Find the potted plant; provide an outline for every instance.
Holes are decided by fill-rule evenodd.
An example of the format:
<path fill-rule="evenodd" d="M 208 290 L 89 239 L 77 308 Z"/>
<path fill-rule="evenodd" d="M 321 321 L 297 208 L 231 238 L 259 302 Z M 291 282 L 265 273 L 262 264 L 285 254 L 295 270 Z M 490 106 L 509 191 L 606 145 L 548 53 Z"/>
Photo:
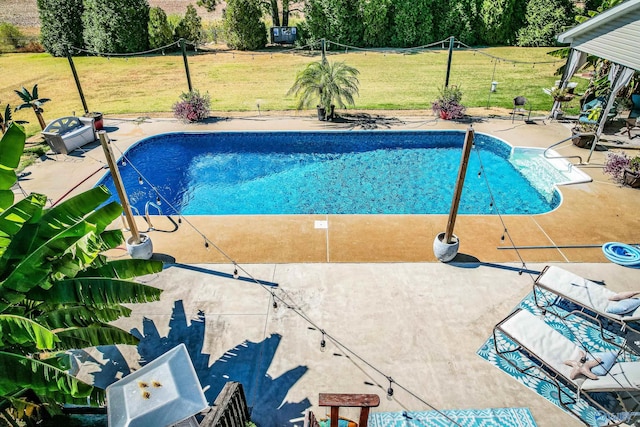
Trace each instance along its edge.
<path fill-rule="evenodd" d="M 95 119 L 94 120 L 94 126 L 96 130 L 102 130 L 104 126 L 103 123 L 103 114 L 100 112 L 89 112 L 84 114 L 84 117 L 91 118 Z"/>
<path fill-rule="evenodd" d="M 595 139 L 595 133 L 597 129 L 602 108 L 600 105 L 588 111 L 588 114 L 580 116 L 579 120 L 572 129 L 573 138 L 572 139 L 573 144 L 580 148 L 590 148 Z"/>
<path fill-rule="evenodd" d="M 640 188 L 640 155 L 630 158 L 625 153 L 609 152 L 607 155 L 603 171 L 605 174 L 609 175 L 616 181 L 621 184 L 629 186 L 633 188 Z"/>
<path fill-rule="evenodd" d="M 297 73 L 295 82 L 286 95 L 293 95 L 298 99 L 297 110 L 317 103 L 318 120 L 333 119 L 335 106 L 342 108 L 355 105 L 354 96 L 359 94 L 359 81 L 357 77 L 360 72 L 355 68 L 347 65 L 343 62 L 331 62 L 325 59 L 308 64 L 304 69 Z"/>
<path fill-rule="evenodd" d="M 435 115 L 443 119 L 448 120 L 460 119 L 460 118 L 464 117 L 465 107 L 460 103 L 462 96 L 462 92 L 458 86 L 454 85 L 439 88 L 439 97 L 432 104 L 432 109 Z"/>
<path fill-rule="evenodd" d="M 560 102 L 567 102 L 571 101 L 574 97 L 574 95 L 570 93 L 568 88 L 564 88 L 554 87 L 550 90 L 550 94 L 555 101 Z"/>

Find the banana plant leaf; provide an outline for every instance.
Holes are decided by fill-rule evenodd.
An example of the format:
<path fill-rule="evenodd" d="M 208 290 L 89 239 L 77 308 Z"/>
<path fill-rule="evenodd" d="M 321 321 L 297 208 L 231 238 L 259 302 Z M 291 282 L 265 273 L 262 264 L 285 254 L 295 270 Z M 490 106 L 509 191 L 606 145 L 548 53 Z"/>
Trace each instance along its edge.
<path fill-rule="evenodd" d="M 44 222 L 53 226 L 67 226 L 77 222 L 91 213 L 109 198 L 111 194 L 105 186 L 100 186 L 91 189 L 78 195 L 73 197 L 46 211 L 42 219 Z M 114 217 L 105 226 L 118 217 Z M 95 218 L 93 222 L 100 225 Z"/>
<path fill-rule="evenodd" d="M 69 328 L 56 333 L 60 341 L 57 346 L 61 349 L 80 349 L 107 344 L 122 344 L 135 345 L 139 343 L 138 339 L 129 333 L 116 327 L 108 325 L 94 326 L 79 328 Z"/>
<path fill-rule="evenodd" d="M 14 195 L 11 187 L 16 183 L 17 179 L 14 169 L 18 166 L 24 147 L 26 136 L 22 127 L 16 124 L 11 123 L 0 141 L 0 211 L 10 207 L 14 201 Z"/>
<path fill-rule="evenodd" d="M 37 286 L 27 293 L 28 300 L 45 301 L 49 303 L 83 303 L 90 305 L 106 306 L 125 303 L 135 303 L 150 302 L 159 300 L 162 290 L 151 286 L 125 280 L 95 277 L 91 278 L 78 278 L 61 280 L 54 283 L 52 288 L 45 290 Z"/>
<path fill-rule="evenodd" d="M 11 346 L 20 345 L 24 349 L 31 346 L 25 346 L 25 344 L 31 343 L 33 348 L 40 350 L 53 350 L 58 342 L 60 341 L 53 332 L 34 321 L 24 317 L 12 315 L 0 315 L 0 348 L 4 348 Z"/>
<path fill-rule="evenodd" d="M 46 202 L 46 196 L 34 193 L 28 196 L 7 209 L 0 214 L 0 257 L 2 256 L 14 237 L 20 230 L 25 223 L 40 215 L 42 208 Z"/>
<path fill-rule="evenodd" d="M 88 307 L 81 305 L 75 305 L 71 306 L 58 304 L 55 305 L 44 302 L 38 308 L 41 313 L 34 320 L 50 329 L 63 329 L 73 327 L 86 327 L 98 323 L 106 323 L 114 321 L 122 317 L 129 317 L 132 311 L 130 308 L 120 305 L 115 305 L 104 307 Z"/>
<path fill-rule="evenodd" d="M 23 241 L 17 237 L 33 231 L 37 234 L 38 226 L 30 227 L 31 224 L 24 226 L 14 238 L 0 260 L 0 272 L 11 271 L 1 283 L 1 287 L 24 293 L 46 281 L 47 277 L 52 271 L 52 265 L 51 260 L 55 259 L 67 249 L 71 243 L 90 233 L 95 233 L 96 226 L 85 221 L 81 221 L 69 227 L 61 230 L 58 234 L 53 236 L 43 244 L 37 246 L 23 247 Z"/>
<path fill-rule="evenodd" d="M 0 167 L 7 169 L 14 169 L 18 167 L 21 156 L 23 152 L 26 139 L 26 135 L 22 127 L 12 122 L 0 141 Z M 15 179 L 8 187 L 1 186 L 0 189 L 9 189 L 15 183 Z"/>
<path fill-rule="evenodd" d="M 4 374 L 0 375 L 0 395 L 10 394 L 25 387 L 31 389 L 37 394 L 47 396 L 61 404 L 86 402 L 86 398 L 93 395 L 93 399 L 97 400 L 102 392 L 94 387 L 81 381 L 62 370 L 42 361 L 16 354 L 0 351 L 0 371 Z"/>
<path fill-rule="evenodd" d="M 113 278 L 126 279 L 160 272 L 163 268 L 163 264 L 161 261 L 153 260 L 126 259 L 107 262 L 106 264 L 93 268 L 89 268 L 75 276 L 78 277 L 94 277 Z"/>

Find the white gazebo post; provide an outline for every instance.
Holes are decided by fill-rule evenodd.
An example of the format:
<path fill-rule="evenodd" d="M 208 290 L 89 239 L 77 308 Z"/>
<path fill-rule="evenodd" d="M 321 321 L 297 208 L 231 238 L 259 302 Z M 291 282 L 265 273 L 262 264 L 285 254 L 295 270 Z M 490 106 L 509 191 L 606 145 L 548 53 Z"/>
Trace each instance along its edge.
<path fill-rule="evenodd" d="M 127 250 L 132 258 L 141 259 L 150 259 L 153 253 L 153 248 L 151 240 L 147 235 L 139 232 L 128 200 L 111 146 L 111 142 L 105 130 L 100 130 L 98 134 L 111 174 L 116 190 L 118 194 L 129 229 L 132 235 L 126 242 Z"/>

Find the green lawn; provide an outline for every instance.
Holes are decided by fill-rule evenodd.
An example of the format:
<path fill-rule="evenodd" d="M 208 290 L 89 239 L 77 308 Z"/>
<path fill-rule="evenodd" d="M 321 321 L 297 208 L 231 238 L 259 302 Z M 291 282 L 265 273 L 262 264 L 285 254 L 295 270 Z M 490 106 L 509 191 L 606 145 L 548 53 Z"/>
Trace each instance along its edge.
<path fill-rule="evenodd" d="M 285 95 L 298 71 L 310 61 L 320 59 L 318 54 L 227 52 L 210 53 L 192 52 L 188 56 L 193 87 L 211 95 L 213 111 L 255 111 L 259 103 L 262 110 L 294 110 L 295 100 Z M 172 54 L 129 58 L 75 57 L 74 60 L 90 110 L 112 115 L 127 113 L 169 112 L 181 93 L 188 90 L 182 55 Z M 542 64 L 558 59 L 547 55 L 551 48 L 523 48 L 505 47 L 483 49 L 482 52 L 513 61 L 530 62 L 526 64 L 498 61 L 474 51 L 454 51 L 449 84 L 459 84 L 464 92 L 463 103 L 469 107 L 512 107 L 512 99 L 519 94 L 530 99 L 534 110 L 543 111 L 551 109 L 551 97 L 543 93 L 542 88 L 552 86 L 557 77 L 553 72 L 562 62 Z M 356 100 L 356 109 L 428 109 L 446 78 L 447 50 L 410 54 L 365 52 L 329 53 L 329 60 L 344 61 L 360 71 L 360 95 Z M 30 90 L 36 82 L 39 86 L 40 97 L 52 98 L 44 107 L 45 121 L 73 113 L 82 114 L 82 105 L 66 58 L 54 58 L 46 54 L 5 54 L 0 57 L 0 63 L 5 71 L 0 86 L 0 103 L 15 106 L 20 99 L 12 91 L 24 85 Z M 27 131 L 32 134 L 38 131 L 37 120 L 30 109 L 15 113 L 15 119 L 28 120 Z M 489 97 L 492 78 L 499 82 L 497 91 Z M 580 83 L 577 91 L 581 92 L 587 85 L 587 80 L 576 78 Z"/>

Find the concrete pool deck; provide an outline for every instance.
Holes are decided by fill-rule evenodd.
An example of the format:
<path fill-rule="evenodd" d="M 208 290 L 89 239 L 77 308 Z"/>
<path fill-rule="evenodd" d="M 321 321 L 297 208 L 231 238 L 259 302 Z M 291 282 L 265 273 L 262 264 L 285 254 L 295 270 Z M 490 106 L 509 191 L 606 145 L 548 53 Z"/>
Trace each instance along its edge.
<path fill-rule="evenodd" d="M 164 232 L 151 232 L 155 250 L 175 257 L 177 262 L 202 263 L 227 262 L 226 258 L 213 250 L 205 248 L 200 232 L 216 243 L 238 263 L 329 262 L 436 262 L 431 245 L 437 233 L 445 231 L 448 215 L 274 215 L 269 216 L 192 216 L 188 219 L 193 227 L 183 225 L 175 229 L 174 223 L 162 216 L 152 219 L 153 227 Z M 594 179 L 591 183 L 561 186 L 563 201 L 555 211 L 538 215 L 507 215 L 502 217 L 504 224 L 497 215 L 488 216 L 458 215 L 454 232 L 460 239 L 460 255 L 485 262 L 518 262 L 520 258 L 508 238 L 500 240 L 506 227 L 516 247 L 529 246 L 536 249 L 521 249 L 520 256 L 527 261 L 564 262 L 607 262 L 599 246 L 608 241 L 640 242 L 637 214 L 640 210 L 640 192 L 617 184 L 601 173 L 606 151 L 595 151 L 589 164 L 579 168 Z M 139 139 L 160 133 L 184 130 L 303 130 L 348 129 L 353 127 L 352 123 L 327 123 L 305 116 L 244 116 L 215 119 L 206 124 L 185 125 L 171 119 L 150 119 L 143 122 L 121 119 L 105 119 L 105 126 L 114 144 L 116 157 Z M 28 169 L 32 174 L 20 183 L 25 190 L 44 192 L 55 202 L 75 185 L 95 173 L 69 195 L 91 188 L 103 173 L 104 155 L 99 144 L 94 144 L 83 153 L 76 151 L 70 156 L 54 156 Z M 515 146 L 547 147 L 571 135 L 569 128 L 561 123 L 536 121 L 532 124 L 502 119 L 478 119 L 473 124 L 474 129 L 503 139 Z M 466 129 L 468 124 L 438 120 L 428 117 L 401 117 L 388 126 L 392 129 Z M 575 147 L 569 142 L 556 149 L 560 155 L 578 155 L 585 161 L 590 151 Z M 327 221 L 327 229 L 316 229 L 316 220 Z M 143 230 L 148 227 L 141 218 L 139 226 Z"/>
<path fill-rule="evenodd" d="M 143 280 L 165 290 L 160 302 L 133 306 L 133 316 L 116 322 L 121 328 L 145 331 L 141 353 L 164 350 L 185 341 L 194 353 L 204 356 L 213 382 L 251 370 L 250 380 L 262 383 L 247 396 L 250 405 L 261 402 L 289 419 L 310 405 L 320 415 L 317 399 L 320 392 L 376 393 L 382 397 L 378 411 L 427 410 L 429 404 L 439 409 L 529 407 L 540 427 L 583 425 L 475 354 L 496 324 L 531 291 L 532 276 L 518 273 L 522 265 L 515 251 L 497 249 L 511 243 L 500 239 L 506 226 L 516 246 L 543 246 L 551 248 L 523 250 L 519 252 L 533 276 L 550 262 L 594 280 L 604 280 L 614 290 L 638 289 L 638 271 L 607 262 L 599 247 L 567 248 L 559 246 L 598 245 L 608 241 L 640 242 L 640 191 L 613 184 L 601 171 L 605 153 L 597 151 L 584 171 L 594 178 L 594 182 L 562 187 L 563 203 L 557 210 L 539 216 L 504 216 L 504 227 L 497 216 L 458 216 L 455 231 L 461 240 L 460 257 L 452 264 L 433 262 L 432 241 L 446 227 L 447 215 L 378 216 L 372 215 L 209 217 L 189 217 L 197 232 L 183 221 L 177 229 L 166 217 L 153 218 L 152 240 L 158 257 L 176 262 L 160 274 Z M 206 124 L 184 125 L 169 119 L 132 120 L 106 117 L 105 125 L 116 148 L 122 151 L 140 139 L 158 133 L 185 130 L 311 130 L 351 128 L 349 123 L 322 123 L 309 116 L 240 116 L 215 119 Z M 103 172 L 104 155 L 99 145 L 93 145 L 84 153 L 53 156 L 27 169 L 32 173 L 20 182 L 24 190 L 46 193 L 54 202 L 86 178 L 70 195 L 91 188 Z M 569 128 L 560 123 L 481 119 L 473 122 L 474 128 L 520 146 L 546 147 L 570 135 Z M 391 112 L 387 116 L 400 118 L 388 125 L 393 129 L 465 129 L 469 124 L 435 121 L 430 117 Z M 213 247 L 205 248 L 201 232 L 241 266 L 240 276 L 279 284 L 265 289 L 249 280 L 233 280 L 233 265 Z M 320 327 L 371 364 L 377 371 L 329 341 L 327 352 L 319 352 Z M 282 305 L 273 311 L 271 291 L 305 314 L 316 327 Z M 420 399 L 395 386 L 394 401 L 383 399 L 388 384 L 388 375 Z M 587 156 L 589 152 L 566 143 L 557 151 L 562 154 Z M 328 229 L 315 229 L 314 220 L 328 220 Z M 355 412 L 344 411 L 346 416 L 355 417 Z M 140 229 L 147 226 L 140 218 Z"/>

